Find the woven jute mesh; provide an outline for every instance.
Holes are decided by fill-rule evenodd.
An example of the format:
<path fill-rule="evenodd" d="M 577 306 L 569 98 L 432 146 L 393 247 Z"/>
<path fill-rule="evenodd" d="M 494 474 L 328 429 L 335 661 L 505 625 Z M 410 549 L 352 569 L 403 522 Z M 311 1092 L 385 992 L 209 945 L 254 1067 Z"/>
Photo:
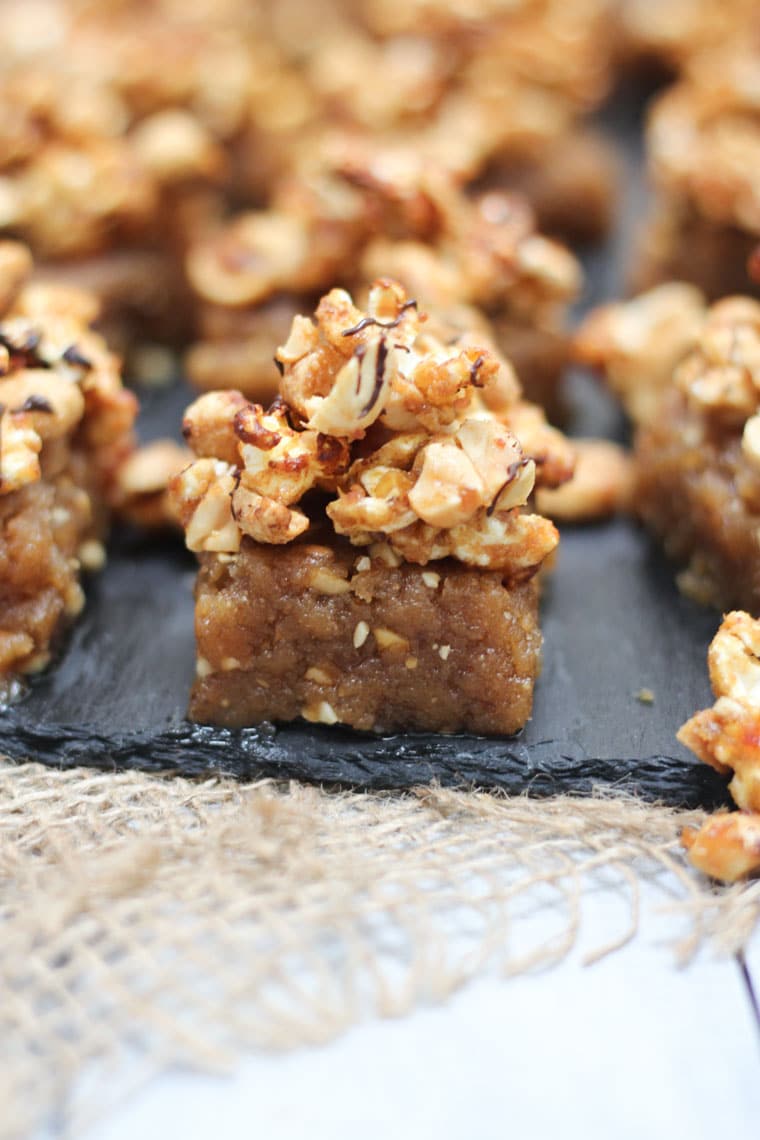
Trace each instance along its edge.
<path fill-rule="evenodd" d="M 625 914 L 613 943 L 591 949 L 590 959 L 610 951 L 636 934 L 641 882 L 657 884 L 668 907 L 681 910 L 683 938 L 673 950 L 684 959 L 708 940 L 728 954 L 745 944 L 760 916 L 760 883 L 714 890 L 686 866 L 678 841 L 679 828 L 701 816 L 616 798 L 533 800 L 425 788 L 404 796 L 330 793 L 309 786 L 170 778 L 0 764 L 0 1042 L 0 1137 L 17 1138 L 54 1119 L 59 1134 L 76 1131 L 70 1095 L 84 1073 L 116 1067 L 127 1054 L 147 1076 L 176 1063 L 218 1070 L 231 1066 L 244 1050 L 286 1048 L 327 1040 L 367 1015 L 399 1015 L 419 1002 L 440 1000 L 486 969 L 509 974 L 548 966 L 566 956 L 577 940 L 589 891 L 613 887 L 626 899 Z M 552 927 L 532 946 L 521 935 L 526 914 L 546 907 Z"/>

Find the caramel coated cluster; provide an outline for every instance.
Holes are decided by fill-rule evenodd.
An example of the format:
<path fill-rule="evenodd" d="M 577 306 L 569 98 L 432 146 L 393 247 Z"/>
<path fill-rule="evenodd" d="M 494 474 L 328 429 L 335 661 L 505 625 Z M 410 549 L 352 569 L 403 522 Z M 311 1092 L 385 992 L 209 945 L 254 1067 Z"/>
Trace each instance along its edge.
<path fill-rule="evenodd" d="M 712 708 L 697 713 L 679 731 L 678 738 L 702 760 L 724 775 L 733 774 L 729 789 L 740 810 L 739 814 L 720 813 L 710 819 L 698 830 L 688 830 L 683 837 L 692 862 L 700 869 L 718 879 L 734 881 L 760 869 L 760 622 L 741 610 L 727 614 L 709 649 L 708 662 L 711 683 L 716 700 Z"/>
<path fill-rule="evenodd" d="M 681 69 L 697 58 L 719 46 L 744 41 L 757 24 L 758 12 L 756 0 L 721 0 L 720 4 L 712 0 L 659 0 L 658 4 L 649 0 L 623 0 L 620 9 L 620 24 L 627 51 L 638 57 L 656 61 L 674 69 Z"/>
<path fill-rule="evenodd" d="M 320 301 L 314 320 L 297 315 L 288 338 L 275 354 L 282 372 L 279 397 L 267 411 L 234 392 L 208 393 L 187 410 L 185 436 L 198 459 L 172 482 L 172 494 L 190 549 L 233 555 L 246 535 L 258 542 L 289 543 L 307 531 L 312 521 L 304 497 L 314 490 L 330 497 L 324 510 L 335 532 L 359 547 L 382 542 L 403 559 L 420 564 L 450 556 L 469 565 L 500 569 L 515 581 L 533 575 L 558 542 L 552 523 L 524 511 L 536 483 L 558 485 L 572 475 L 573 453 L 562 435 L 547 425 L 540 410 L 524 403 L 513 370 L 491 347 L 471 344 L 464 338 L 444 342 L 428 329 L 415 303 L 399 284 L 384 278 L 371 286 L 366 311 L 359 309 L 345 290 L 334 289 Z"/>
<path fill-rule="evenodd" d="M 0 316 L 0 496 L 9 495 L 53 472 L 74 437 L 88 453 L 98 480 L 107 495 L 113 492 L 117 470 L 133 446 L 132 427 L 136 412 L 136 398 L 122 387 L 118 360 L 108 350 L 102 338 L 89 327 L 97 312 L 93 299 L 86 294 L 63 287 L 26 284 L 32 261 L 24 246 L 9 242 L 0 244 L 0 279 L 4 283 Z"/>
<path fill-rule="evenodd" d="M 29 0 L 23 4 L 7 4 L 0 15 L 0 152 L 0 225 L 22 235 L 41 258 L 57 258 L 86 255 L 160 236 L 162 223 L 178 231 L 196 227 L 211 204 L 198 198 L 230 182 L 228 149 L 246 127 L 259 60 L 254 21 L 245 3 L 179 5 L 170 1 L 88 4 L 77 0 Z"/>
<path fill-rule="evenodd" d="M 744 431 L 747 438 L 745 453 L 755 460 L 755 441 L 760 431 L 757 414 L 760 403 L 760 303 L 748 297 L 730 297 L 708 307 L 702 294 L 690 285 L 675 283 L 655 288 L 631 301 L 606 305 L 589 314 L 575 336 L 575 354 L 579 360 L 601 371 L 636 423 L 645 424 L 655 419 L 662 402 L 673 388 L 680 391 L 690 410 L 702 421 L 728 431 Z"/>
<path fill-rule="evenodd" d="M 201 321 L 203 336 L 188 358 L 189 377 L 200 387 L 213 387 L 215 374 L 232 370 L 247 394 L 258 395 L 271 373 L 268 350 L 273 326 L 282 334 L 294 313 L 283 294 L 305 299 L 330 287 L 336 279 L 362 298 L 370 282 L 383 274 L 398 280 L 426 306 L 471 330 L 478 322 L 489 336 L 488 316 L 506 318 L 555 336 L 563 330 L 566 306 L 578 295 L 582 275 L 576 259 L 561 245 L 538 234 L 532 212 L 521 196 L 493 191 L 468 197 L 441 167 L 430 163 L 410 145 L 395 146 L 334 136 L 316 164 L 305 167 L 282 186 L 269 209 L 241 214 L 224 228 L 191 247 L 187 262 L 188 277 L 203 306 Z"/>
<path fill-rule="evenodd" d="M 505 151 L 525 153 L 557 138 L 603 98 L 611 83 L 611 0 L 523 0 L 513 3 L 388 6 L 367 0 L 349 5 L 333 0 L 318 5 L 229 0 L 181 4 L 173 0 L 129 0 L 98 4 L 75 0 L 29 0 L 5 6 L 0 15 L 0 227 L 13 227 L 43 256 L 81 255 L 156 235 L 167 223 L 184 237 L 201 232 L 229 199 L 264 195 L 310 151 L 319 154 L 327 130 L 347 127 L 366 136 L 402 138 L 461 178 L 474 178 L 493 157 Z"/>
<path fill-rule="evenodd" d="M 713 223 L 732 225 L 751 233 L 760 234 L 760 187 L 757 176 L 760 159 L 760 102 L 756 78 L 760 61 L 760 50 L 755 43 L 741 43 L 708 53 L 694 61 L 686 77 L 667 91 L 656 103 L 649 120 L 647 138 L 650 171 L 657 189 L 670 201 L 696 208 L 701 216 Z"/>

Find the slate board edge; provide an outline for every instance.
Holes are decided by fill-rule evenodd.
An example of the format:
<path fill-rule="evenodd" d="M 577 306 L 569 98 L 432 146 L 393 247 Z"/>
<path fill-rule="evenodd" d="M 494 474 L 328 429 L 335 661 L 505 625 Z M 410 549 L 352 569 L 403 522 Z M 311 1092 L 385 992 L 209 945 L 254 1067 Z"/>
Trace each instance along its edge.
<path fill-rule="evenodd" d="M 0 736 L 0 750 L 13 762 L 33 760 L 63 769 L 79 766 L 111 770 L 135 769 L 147 772 L 167 772 L 187 777 L 217 774 L 249 779 L 267 777 L 282 780 L 297 779 L 326 785 L 374 790 L 407 789 L 434 781 L 447 787 L 499 790 L 511 795 L 525 794 L 538 798 L 561 794 L 588 797 L 600 788 L 636 795 L 649 802 L 662 802 L 678 808 L 714 808 L 730 804 L 725 780 L 707 766 L 664 754 L 635 759 L 588 757 L 582 750 L 568 751 L 566 742 L 545 741 L 527 748 L 517 740 L 416 734 L 377 737 L 341 731 L 275 727 L 271 725 L 237 731 L 199 726 L 185 723 L 160 732 L 107 736 L 84 725 L 76 730 L 24 724 L 11 715 L 4 720 L 11 733 Z"/>

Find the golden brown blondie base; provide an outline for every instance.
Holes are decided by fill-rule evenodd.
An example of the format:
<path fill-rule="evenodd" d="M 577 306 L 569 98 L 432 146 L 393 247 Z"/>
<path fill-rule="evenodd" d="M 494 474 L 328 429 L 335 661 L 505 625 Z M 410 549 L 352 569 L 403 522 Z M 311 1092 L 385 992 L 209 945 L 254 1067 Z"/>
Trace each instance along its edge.
<path fill-rule="evenodd" d="M 694 283 L 710 301 L 737 293 L 745 294 L 755 292 L 747 268 L 748 260 L 757 242 L 757 235 L 735 226 L 711 221 L 683 203 L 674 204 L 663 200 L 648 221 L 630 282 L 634 291 L 647 290 L 659 284 L 676 281 Z"/>
<path fill-rule="evenodd" d="M 284 547 L 265 546 L 245 538 L 239 553 L 222 562 L 215 554 L 203 554 L 196 592 L 196 634 L 199 654 L 198 675 L 191 697 L 190 716 L 196 721 L 236 727 L 268 720 L 291 720 L 299 716 L 315 722 L 387 731 L 394 729 L 511 734 L 523 727 L 531 712 L 533 686 L 541 664 L 535 580 L 506 587 L 501 572 L 472 569 L 450 559 L 424 567 L 368 555 L 331 535 L 328 543 L 300 542 Z"/>
<path fill-rule="evenodd" d="M 680 587 L 696 600 L 722 608 L 738 607 L 760 614 L 760 476 L 743 452 L 740 432 L 705 426 L 703 417 L 689 409 L 682 393 L 673 392 L 660 408 L 660 414 L 639 431 L 636 450 L 638 469 L 637 506 L 646 525 L 661 539 L 670 558 L 687 566 L 678 578 Z"/>
<path fill-rule="evenodd" d="M 53 479 L 31 484 L 13 495 L 0 498 L 0 698 L 2 694 L 3 674 L 20 666 L 27 672 L 42 669 L 49 659 L 50 646 L 60 629 L 80 612 L 85 602 L 79 582 L 80 561 L 77 556 L 87 539 L 93 540 L 90 549 L 96 558 L 101 551 L 96 539 L 102 536 L 103 520 L 94 519 L 90 495 L 81 487 L 82 463 L 75 461 Z"/>

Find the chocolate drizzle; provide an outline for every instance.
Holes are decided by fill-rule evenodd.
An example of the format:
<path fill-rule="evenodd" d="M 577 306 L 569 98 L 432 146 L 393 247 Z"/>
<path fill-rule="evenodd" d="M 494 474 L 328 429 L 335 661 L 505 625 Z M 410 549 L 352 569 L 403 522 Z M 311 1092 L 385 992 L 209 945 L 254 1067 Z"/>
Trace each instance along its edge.
<path fill-rule="evenodd" d="M 72 344 L 66 348 L 62 355 L 63 361 L 71 366 L 79 367 L 89 371 L 92 367 L 92 362 L 86 357 L 81 352 L 76 344 Z"/>
<path fill-rule="evenodd" d="M 40 395 L 32 394 L 14 411 L 19 412 L 35 412 L 47 414 L 54 414 L 54 408 L 46 398 Z"/>
<path fill-rule="evenodd" d="M 482 387 L 483 385 L 478 376 L 480 368 L 484 362 L 485 358 L 481 353 L 472 363 L 470 369 L 470 383 L 475 387 Z"/>
<path fill-rule="evenodd" d="M 397 316 L 391 322 L 383 322 L 371 316 L 366 316 L 359 321 L 356 325 L 342 331 L 341 336 L 346 337 L 351 336 L 356 334 L 371 326 L 376 326 L 385 329 L 392 329 L 398 326 L 401 322 L 407 310 L 411 308 L 417 308 L 417 304 L 416 300 L 412 299 L 403 304 Z"/>
<path fill-rule="evenodd" d="M 374 385 L 373 389 L 368 401 L 359 413 L 359 418 L 362 419 L 369 414 L 379 398 L 383 389 L 385 377 L 385 369 L 388 352 L 388 347 L 384 337 L 378 342 L 376 355 Z"/>
<path fill-rule="evenodd" d="M 7 350 L 13 367 L 28 367 L 42 369 L 48 369 L 52 366 L 48 361 L 40 357 L 38 351 L 41 340 L 41 334 L 36 330 L 32 329 L 22 339 L 15 339 L 0 329 L 0 346 Z"/>
<path fill-rule="evenodd" d="M 496 509 L 497 502 L 506 488 L 515 478 L 520 469 L 525 468 L 530 461 L 527 457 L 523 458 L 512 463 L 507 469 L 507 477 L 494 496 L 491 503 L 486 510 L 486 516 L 491 517 Z"/>

